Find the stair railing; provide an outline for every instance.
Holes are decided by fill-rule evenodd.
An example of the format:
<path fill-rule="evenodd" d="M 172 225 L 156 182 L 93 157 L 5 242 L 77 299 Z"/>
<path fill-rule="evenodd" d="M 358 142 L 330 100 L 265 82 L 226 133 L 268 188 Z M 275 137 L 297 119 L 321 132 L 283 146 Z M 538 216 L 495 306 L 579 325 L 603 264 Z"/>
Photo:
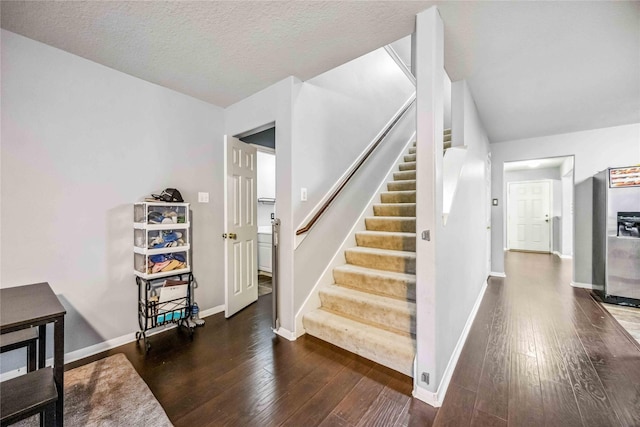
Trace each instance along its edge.
<path fill-rule="evenodd" d="M 317 210 L 313 217 L 308 221 L 306 225 L 296 231 L 296 235 L 300 235 L 309 231 L 326 211 L 350 180 L 371 155 L 400 120 L 406 114 L 409 109 L 415 102 L 415 92 L 404 106 L 395 116 L 376 140 L 352 168 L 346 176 L 340 183 L 323 205 L 319 208 Z"/>

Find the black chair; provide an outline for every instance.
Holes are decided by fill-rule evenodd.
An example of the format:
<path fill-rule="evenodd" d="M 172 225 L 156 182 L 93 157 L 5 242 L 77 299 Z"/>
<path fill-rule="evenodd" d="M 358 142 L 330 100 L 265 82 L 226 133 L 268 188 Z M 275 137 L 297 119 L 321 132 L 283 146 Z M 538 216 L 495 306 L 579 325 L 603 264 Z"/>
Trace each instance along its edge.
<path fill-rule="evenodd" d="M 27 372 L 33 372 L 36 368 L 36 349 L 38 337 L 38 333 L 37 328 L 33 327 L 31 328 L 23 329 L 13 332 L 0 335 L 0 353 L 3 353 L 25 347 L 27 348 Z"/>
<path fill-rule="evenodd" d="M 36 359 L 38 339 L 38 328 L 34 327 L 0 335 L 0 354 L 26 347 L 27 353 L 27 374 L 0 383 L 0 425 L 4 427 L 36 414 L 40 413 L 40 425 L 53 425 L 55 414 L 55 403 L 57 399 L 57 393 L 53 379 L 52 368 L 48 368 L 36 370 Z M 44 359 L 39 366 L 44 366 Z"/>

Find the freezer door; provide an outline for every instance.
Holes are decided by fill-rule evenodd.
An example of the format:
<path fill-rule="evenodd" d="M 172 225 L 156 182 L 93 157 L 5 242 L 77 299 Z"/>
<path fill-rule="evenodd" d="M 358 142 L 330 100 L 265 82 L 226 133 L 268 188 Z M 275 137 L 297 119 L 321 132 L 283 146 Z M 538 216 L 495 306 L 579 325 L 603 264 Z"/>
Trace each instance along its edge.
<path fill-rule="evenodd" d="M 607 259 L 607 281 L 606 294 L 616 296 L 636 299 L 640 299 L 640 238 L 608 236 L 608 249 L 609 255 Z"/>

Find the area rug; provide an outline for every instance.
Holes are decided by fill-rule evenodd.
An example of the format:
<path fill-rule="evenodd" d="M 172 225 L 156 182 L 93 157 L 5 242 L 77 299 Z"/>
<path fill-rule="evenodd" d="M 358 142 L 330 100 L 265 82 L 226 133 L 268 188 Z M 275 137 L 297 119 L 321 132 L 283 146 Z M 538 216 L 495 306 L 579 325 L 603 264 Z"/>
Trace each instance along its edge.
<path fill-rule="evenodd" d="M 640 347 L 640 308 L 603 303 L 601 305 L 608 311 L 629 334 L 637 341 Z"/>
<path fill-rule="evenodd" d="M 137 426 L 152 426 L 156 427 L 172 426 L 165 412 L 148 387 L 128 360 L 125 355 L 120 353 L 71 370 L 65 373 L 64 402 L 64 424 L 68 426 L 102 426 L 106 427 Z M 39 426 L 39 415 L 29 418 L 14 425 L 22 427 Z"/>

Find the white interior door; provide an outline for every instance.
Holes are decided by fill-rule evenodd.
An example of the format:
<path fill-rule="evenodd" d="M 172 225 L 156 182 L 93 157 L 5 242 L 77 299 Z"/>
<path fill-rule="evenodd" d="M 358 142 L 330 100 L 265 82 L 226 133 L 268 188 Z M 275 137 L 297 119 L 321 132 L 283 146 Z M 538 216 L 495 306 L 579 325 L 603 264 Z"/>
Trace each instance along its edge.
<path fill-rule="evenodd" d="M 543 252 L 550 252 L 550 181 L 545 181 L 509 182 L 509 199 L 508 203 L 509 209 L 508 223 L 509 239 L 509 249 Z"/>
<path fill-rule="evenodd" d="M 226 302 L 225 316 L 230 317 L 251 303 L 256 301 L 258 297 L 257 260 L 257 215 L 256 208 L 257 204 L 256 187 L 257 178 L 256 157 L 256 148 L 237 139 L 229 136 L 225 136 L 226 152 L 227 157 L 226 162 L 225 231 L 224 236 L 225 240 L 226 278 L 226 286 L 225 290 Z"/>

